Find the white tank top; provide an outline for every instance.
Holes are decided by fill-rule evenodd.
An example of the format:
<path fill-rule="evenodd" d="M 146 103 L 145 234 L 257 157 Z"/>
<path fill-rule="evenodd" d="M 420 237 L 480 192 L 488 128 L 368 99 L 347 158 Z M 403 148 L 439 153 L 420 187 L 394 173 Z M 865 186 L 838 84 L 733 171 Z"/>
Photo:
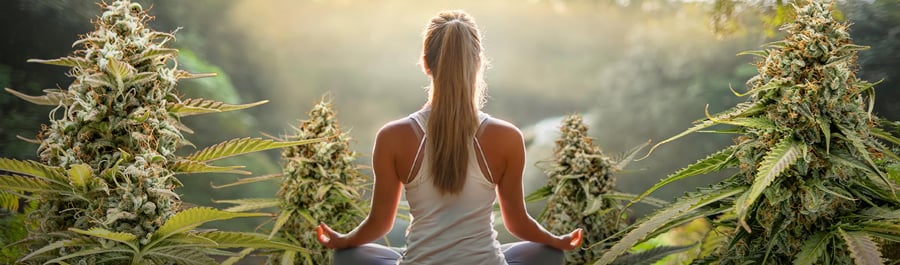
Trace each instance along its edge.
<path fill-rule="evenodd" d="M 507 264 L 496 239 L 497 233 L 493 228 L 493 205 L 496 201 L 495 185 L 486 179 L 478 163 L 475 146 L 481 151 L 477 139 L 470 145 L 469 158 L 465 185 L 460 193 L 453 195 L 443 195 L 434 187 L 430 173 L 429 153 L 424 147 L 425 135 L 420 143 L 418 152 L 423 152 L 420 168 L 412 181 L 405 185 L 405 193 L 410 209 L 411 223 L 407 229 L 406 238 L 406 249 L 398 264 L 436 264 L 503 265 Z M 423 133 L 429 111 L 425 110 L 410 114 Z M 489 117 L 486 113 L 479 113 L 479 125 Z M 488 164 L 483 160 L 485 167 Z"/>

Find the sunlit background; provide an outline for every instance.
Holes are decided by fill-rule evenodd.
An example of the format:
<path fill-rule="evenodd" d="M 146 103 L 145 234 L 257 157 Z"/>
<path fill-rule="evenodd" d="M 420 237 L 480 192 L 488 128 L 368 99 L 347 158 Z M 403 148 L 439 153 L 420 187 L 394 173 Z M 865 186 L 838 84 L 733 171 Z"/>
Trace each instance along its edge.
<path fill-rule="evenodd" d="M 745 81 L 757 73 L 751 56 L 735 56 L 779 37 L 778 26 L 784 18 L 774 1 L 688 1 L 658 0 L 533 1 L 525 0 L 471 1 L 231 0 L 140 0 L 156 18 L 150 25 L 159 31 L 176 31 L 180 67 L 196 72 L 217 72 L 217 78 L 184 81 L 178 85 L 183 94 L 241 104 L 267 99 L 270 103 L 245 111 L 184 119 L 197 132 L 186 137 L 200 147 L 239 137 L 285 134 L 323 96 L 333 99 L 341 125 L 357 140 L 352 147 L 365 155 L 358 162 L 367 166 L 375 132 L 387 121 L 403 117 L 423 106 L 428 80 L 418 64 L 423 27 L 432 15 L 443 9 L 464 9 L 475 17 L 485 37 L 484 43 L 491 67 L 486 74 L 490 99 L 484 111 L 518 125 L 527 134 L 529 147 L 526 190 L 530 192 L 545 181 L 539 163 L 551 157 L 559 117 L 573 112 L 587 115 L 595 142 L 614 158 L 649 140 L 657 142 L 682 131 L 704 115 L 706 104 L 712 113 L 744 100 L 733 95 L 729 87 L 742 92 Z M 55 58 L 68 55 L 78 35 L 92 30 L 89 21 L 99 13 L 96 5 L 86 0 L 0 0 L 0 85 L 35 95 L 45 88 L 66 88 L 71 81 L 64 68 L 24 63 L 27 58 Z M 838 4 L 839 16 L 853 22 L 851 34 L 857 43 L 874 47 L 861 53 L 859 74 L 868 81 L 885 80 L 877 88 L 876 113 L 893 120 L 900 118 L 900 105 L 897 101 L 900 52 L 900 0 L 855 1 L 847 0 Z M 694 135 L 664 146 L 647 159 L 632 164 L 618 175 L 617 188 L 623 192 L 638 193 L 670 173 L 730 143 L 729 135 Z M 17 135 L 33 139 L 52 108 L 34 106 L 5 93 L 0 95 L 0 156 L 35 160 L 37 146 L 18 140 Z M 186 185 L 178 191 L 189 204 L 218 206 L 212 200 L 273 196 L 277 183 L 216 190 L 209 185 L 235 181 L 235 175 L 193 175 L 181 179 Z M 278 151 L 241 157 L 224 163 L 244 164 L 257 175 L 281 172 Z M 654 193 L 657 198 L 668 199 L 720 179 L 716 175 L 686 180 Z M 219 224 L 227 230 L 256 230 L 264 219 Z M 395 228 L 391 242 L 402 242 L 402 228 Z M 540 203 L 532 206 L 533 216 L 540 212 Z M 637 215 L 652 209 L 635 207 Z"/>

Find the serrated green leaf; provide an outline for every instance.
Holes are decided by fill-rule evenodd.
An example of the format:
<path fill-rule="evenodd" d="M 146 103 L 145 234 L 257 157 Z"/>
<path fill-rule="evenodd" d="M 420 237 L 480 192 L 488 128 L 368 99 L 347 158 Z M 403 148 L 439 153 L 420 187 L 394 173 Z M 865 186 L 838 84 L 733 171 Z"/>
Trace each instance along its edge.
<path fill-rule="evenodd" d="M 210 232 L 205 232 L 195 233 L 196 236 L 207 238 L 217 243 L 216 248 L 239 248 L 272 249 L 288 250 L 298 252 L 308 252 L 308 250 L 304 248 L 295 245 L 282 242 L 274 241 L 267 239 L 267 235 L 257 233 L 237 232 L 212 231 Z"/>
<path fill-rule="evenodd" d="M 110 77 L 102 73 L 98 73 L 84 78 L 82 81 L 83 85 L 94 87 L 100 87 L 117 88 L 113 82 L 116 80 L 109 80 Z"/>
<path fill-rule="evenodd" d="M 240 252 L 236 255 L 229 258 L 222 262 L 221 265 L 233 265 L 235 264 L 251 253 L 257 249 L 254 248 L 246 248 Z"/>
<path fill-rule="evenodd" d="M 900 138 L 898 138 L 894 136 L 890 133 L 880 128 L 875 127 L 870 129 L 870 135 L 874 136 L 883 140 L 885 140 L 892 143 L 896 145 L 900 145 Z"/>
<path fill-rule="evenodd" d="M 755 179 L 747 194 L 738 198 L 735 202 L 735 207 L 740 224 L 750 233 L 750 229 L 744 220 L 748 210 L 756 201 L 766 187 L 767 187 L 788 168 L 796 162 L 806 151 L 806 146 L 794 140 L 790 135 L 783 139 L 767 152 L 759 166 Z"/>
<path fill-rule="evenodd" d="M 219 101 L 200 99 L 186 99 L 179 103 L 171 103 L 167 105 L 168 111 L 182 117 L 201 114 L 211 113 L 215 113 L 238 110 L 244 109 L 264 104 L 268 102 L 268 100 L 264 100 L 252 103 L 235 105 L 233 104 L 227 104 Z"/>
<path fill-rule="evenodd" d="M 173 264 L 186 265 L 218 265 L 219 263 L 214 259 L 197 249 L 189 248 L 176 248 L 174 249 L 168 249 L 165 251 L 152 251 L 145 254 L 148 258 L 153 258 L 175 263 Z"/>
<path fill-rule="evenodd" d="M 840 52 L 857 51 L 869 49 L 871 48 L 870 46 L 858 45 L 849 43 L 841 46 L 842 47 L 837 48 L 835 52 Z"/>
<path fill-rule="evenodd" d="M 697 258 L 707 258 L 714 255 L 720 249 L 728 243 L 729 237 L 728 237 L 734 229 L 733 227 L 717 226 L 710 230 L 704 237 L 701 242 L 699 254 L 698 254 Z"/>
<path fill-rule="evenodd" d="M 215 185 L 211 183 L 212 188 L 217 189 L 236 186 L 264 181 L 279 179 L 283 178 L 283 174 L 279 174 L 275 173 L 277 174 L 272 174 L 255 177 L 248 178 L 244 178 L 234 182 L 222 185 Z"/>
<path fill-rule="evenodd" d="M 784 40 L 778 40 L 780 41 L 775 41 L 761 45 L 761 47 L 763 47 L 779 49 L 785 48 L 787 46 Z"/>
<path fill-rule="evenodd" d="M 858 229 L 859 231 L 863 231 L 871 235 L 893 241 L 900 242 L 900 224 L 892 223 L 885 221 L 867 221 L 860 225 Z"/>
<path fill-rule="evenodd" d="M 294 211 L 295 210 L 283 210 L 278 216 L 268 237 L 270 241 L 280 230 L 284 225 L 291 217 Z"/>
<path fill-rule="evenodd" d="M 601 256 L 593 265 L 604 265 L 609 264 L 636 244 L 642 241 L 651 233 L 657 230 L 661 227 L 689 212 L 705 206 L 709 204 L 735 195 L 745 191 L 747 187 L 729 187 L 718 190 L 711 190 L 707 193 L 685 198 L 681 201 L 677 201 L 668 207 L 662 209 L 654 213 L 640 223 L 632 230 L 627 233 L 614 245 Z"/>
<path fill-rule="evenodd" d="M 736 117 L 744 117 L 756 113 L 765 109 L 765 105 L 760 102 L 756 102 L 752 103 L 742 103 L 730 109 L 711 116 L 719 120 L 724 120 Z M 655 149 L 664 144 L 678 139 L 691 133 L 700 131 L 717 124 L 717 123 L 708 119 L 704 119 L 696 122 L 696 124 L 692 127 L 678 134 L 653 145 L 645 156 L 634 161 L 640 161 L 650 156 Z M 706 108 L 708 111 L 708 104 Z"/>
<path fill-rule="evenodd" d="M 656 229 L 656 231 L 649 233 L 645 238 L 653 238 L 677 228 L 690 223 L 695 220 L 699 218 L 707 218 L 714 215 L 720 215 L 734 210 L 732 207 L 719 207 L 717 208 L 707 208 L 695 210 L 686 213 L 682 215 L 677 218 L 672 219 L 666 224 Z"/>
<path fill-rule="evenodd" d="M 738 117 L 727 120 L 713 120 L 720 123 L 749 128 L 752 128 L 764 130 L 776 130 L 777 128 L 775 124 L 767 118 L 747 117 Z"/>
<path fill-rule="evenodd" d="M 753 102 L 744 102 L 740 103 L 733 107 L 727 110 L 711 115 L 713 117 L 720 120 L 725 119 L 729 119 L 737 117 L 752 117 L 765 111 L 767 105 L 765 101 L 755 101 Z M 698 123 L 708 120 L 708 119 L 704 118 L 693 122 Z M 708 109 L 708 105 L 704 110 Z"/>
<path fill-rule="evenodd" d="M 119 61 L 113 58 L 108 59 L 104 69 L 120 86 L 120 88 L 123 84 L 123 80 L 127 77 L 133 74 L 135 71 L 134 67 L 128 63 Z"/>
<path fill-rule="evenodd" d="M 830 154 L 830 147 L 831 137 L 830 122 L 826 119 L 822 117 L 818 117 L 820 118 L 817 118 L 817 123 L 822 131 L 824 139 L 825 139 L 826 147 L 826 154 Z"/>
<path fill-rule="evenodd" d="M 807 265 L 820 264 L 819 260 L 824 254 L 831 239 L 831 233 L 823 231 L 819 231 L 805 241 L 798 254 L 794 257 L 793 264 L 796 265 Z"/>
<path fill-rule="evenodd" d="M 663 209 L 653 214 L 646 220 L 640 223 L 637 227 L 626 234 L 619 242 L 614 245 L 606 252 L 601 257 L 594 265 L 602 265 L 611 264 L 618 256 L 623 254 L 635 244 L 643 240 L 645 236 L 660 226 L 664 225 L 671 219 L 676 217 L 683 212 L 688 210 L 692 204 L 697 202 L 700 198 L 695 198 L 679 203 Z"/>
<path fill-rule="evenodd" d="M 848 62 L 846 61 L 856 55 L 854 54 L 845 54 L 847 55 L 839 56 L 834 56 L 828 57 L 828 58 L 825 65 L 827 67 L 835 65 L 842 62 Z"/>
<path fill-rule="evenodd" d="M 885 208 L 879 207 L 873 207 L 865 210 L 860 213 L 862 215 L 874 219 L 885 219 L 900 220 L 900 209 L 892 209 L 890 210 Z M 900 226 L 898 226 L 898 235 L 900 235 Z"/>
<path fill-rule="evenodd" d="M 62 90 L 54 89 L 49 89 L 45 90 L 46 95 L 40 96 L 31 96 L 15 90 L 8 88 L 4 88 L 7 92 L 12 94 L 17 97 L 34 104 L 41 105 L 51 106 L 66 105 L 70 103 L 69 95 Z"/>
<path fill-rule="evenodd" d="M 113 253 L 121 253 L 127 255 L 133 255 L 134 253 L 130 250 L 124 247 L 120 246 L 109 248 L 102 248 L 98 246 L 93 248 L 87 248 L 83 250 L 70 254 L 46 261 L 44 264 L 62 263 L 66 260 L 78 257 L 95 255 Z"/>
<path fill-rule="evenodd" d="M 80 188 L 84 188 L 86 184 L 92 177 L 93 172 L 90 166 L 86 164 L 74 164 L 67 170 L 67 174 L 70 182 L 74 187 Z"/>
<path fill-rule="evenodd" d="M 207 163 L 190 160 L 179 160 L 172 163 L 170 169 L 176 174 L 183 174 L 206 173 L 222 173 L 239 174 L 248 175 L 252 172 L 241 170 L 239 170 L 245 166 L 215 166 L 207 164 Z"/>
<path fill-rule="evenodd" d="M 0 208 L 7 209 L 12 212 L 17 212 L 20 206 L 19 200 L 19 196 L 15 194 L 11 193 L 5 191 L 0 188 Z"/>
<path fill-rule="evenodd" d="M 671 142 L 687 135 L 691 133 L 699 131 L 715 125 L 715 122 L 709 120 L 705 120 L 682 132 L 676 135 L 662 141 L 652 146 L 648 152 L 645 156 L 636 160 L 639 161 L 644 159 L 650 156 L 655 149 L 664 144 Z"/>
<path fill-rule="evenodd" d="M 740 93 L 735 90 L 730 86 L 729 87 L 729 88 L 734 95 L 739 97 L 743 97 L 749 95 L 757 94 L 757 93 L 770 90 L 776 88 L 777 88 L 784 84 L 776 81 L 770 81 L 770 82 L 752 89 L 744 93 Z"/>
<path fill-rule="evenodd" d="M 317 200 L 323 200 L 325 196 L 331 188 L 333 186 L 330 184 L 325 184 L 318 187 L 316 193 L 314 197 Z"/>
<path fill-rule="evenodd" d="M 39 192 L 54 193 L 60 192 L 60 191 L 52 189 L 48 184 L 38 179 L 22 176 L 0 175 L 0 189 L 4 190 L 13 191 Z"/>
<path fill-rule="evenodd" d="M 878 246 L 866 233 L 853 231 L 845 231 L 839 228 L 838 231 L 848 248 L 856 264 L 861 265 L 882 265 L 883 261 Z"/>
<path fill-rule="evenodd" d="M 878 177 L 889 187 L 892 187 L 892 185 L 888 178 L 879 168 L 872 159 L 870 153 L 865 144 L 863 140 L 857 133 L 839 125 L 837 126 L 843 135 L 851 144 L 862 157 L 871 170 L 875 172 Z"/>
<path fill-rule="evenodd" d="M 215 73 L 204 73 L 198 74 L 192 73 L 182 70 L 177 70 L 175 74 L 175 78 L 178 79 L 192 79 L 199 78 L 214 77 L 218 75 Z"/>
<path fill-rule="evenodd" d="M 87 68 L 91 66 L 91 62 L 84 58 L 76 57 L 61 57 L 63 58 L 51 59 L 47 60 L 41 59 L 28 59 L 27 62 L 32 63 L 38 63 L 52 65 L 71 67 Z"/>
<path fill-rule="evenodd" d="M 285 251 L 281 257 L 281 265 L 293 265 L 295 264 L 296 252 L 292 251 Z"/>
<path fill-rule="evenodd" d="M 129 233 L 119 232 L 115 232 L 104 229 L 103 228 L 95 227 L 88 230 L 84 230 L 70 227 L 68 230 L 77 233 L 90 236 L 97 237 L 110 240 L 119 242 L 124 244 L 132 248 L 133 250 L 138 251 L 138 247 L 137 236 Z"/>
<path fill-rule="evenodd" d="M 285 147 L 320 142 L 326 138 L 295 141 L 276 142 L 276 141 L 257 138 L 242 138 L 240 139 L 235 139 L 220 143 L 206 148 L 190 155 L 185 159 L 201 162 L 206 162 L 233 156 L 243 154 L 260 151 Z"/>
<path fill-rule="evenodd" d="M 637 156 L 639 152 L 651 144 L 650 139 L 648 141 L 642 144 L 638 145 L 634 147 L 624 154 L 623 158 L 620 160 L 615 162 L 614 168 L 618 171 L 624 170 L 630 163 L 634 161 Z"/>
<path fill-rule="evenodd" d="M 527 195 L 524 199 L 526 204 L 542 200 L 547 198 L 553 193 L 552 189 L 549 185 L 545 185 L 531 193 Z"/>
<path fill-rule="evenodd" d="M 614 265 L 650 265 L 670 255 L 683 252 L 695 246 L 696 245 L 688 245 L 684 246 L 659 246 L 643 252 L 629 254 L 621 257 L 611 264 Z"/>
<path fill-rule="evenodd" d="M 157 244 L 161 241 L 175 234 L 186 232 L 210 221 L 225 220 L 241 217 L 249 217 L 268 216 L 264 213 L 238 213 L 222 211 L 217 209 L 206 207 L 195 207 L 183 211 L 176 214 L 167 220 L 153 235 L 151 243 L 147 244 L 150 246 Z"/>
<path fill-rule="evenodd" d="M 47 166 L 38 162 L 27 160 L 23 161 L 6 158 L 0 158 L 0 170 L 18 174 L 31 176 L 39 178 L 49 182 L 53 182 L 62 185 L 66 185 L 68 181 L 63 170 L 58 167 Z"/>
<path fill-rule="evenodd" d="M 157 47 L 153 48 L 147 49 L 142 52 L 137 59 L 131 61 L 132 64 L 136 65 L 144 61 L 152 59 L 156 59 L 161 57 L 174 58 L 178 55 L 178 49 L 166 48 L 161 48 Z"/>
<path fill-rule="evenodd" d="M 125 82 L 131 85 L 137 86 L 142 85 L 157 79 L 158 77 L 158 73 L 152 72 L 142 72 L 130 76 Z"/>
<path fill-rule="evenodd" d="M 754 50 L 752 51 L 746 51 L 736 54 L 737 56 L 746 55 L 753 55 L 758 56 L 764 58 L 768 56 L 768 51 L 764 50 Z"/>
<path fill-rule="evenodd" d="M 248 199 L 226 200 L 215 200 L 212 202 L 216 203 L 237 204 L 234 206 L 224 209 L 224 211 L 229 212 L 242 212 L 262 209 L 274 207 L 277 207 L 281 205 L 281 200 L 273 198 L 252 198 Z"/>
<path fill-rule="evenodd" d="M 180 233 L 172 236 L 167 239 L 165 243 L 158 245 L 155 249 L 159 250 L 162 249 L 184 247 L 188 247 L 201 246 L 205 247 L 212 246 L 217 246 L 216 242 L 210 239 L 194 235 L 193 233 Z"/>
<path fill-rule="evenodd" d="M 28 260 L 34 257 L 60 248 L 67 247 L 77 247 L 96 246 L 95 242 L 86 238 L 72 238 L 74 239 L 61 240 L 53 242 L 41 248 L 34 251 L 18 260 L 21 262 Z"/>
<path fill-rule="evenodd" d="M 629 201 L 629 202 L 633 201 L 638 202 L 657 207 L 661 207 L 665 206 L 669 204 L 667 201 L 657 198 L 646 196 L 637 201 L 639 195 L 635 194 L 612 191 L 610 191 L 603 195 L 604 199 L 605 198 L 623 201 Z"/>
<path fill-rule="evenodd" d="M 668 176 L 639 195 L 633 200 L 626 204 L 625 208 L 629 207 L 638 201 L 643 199 L 656 190 L 668 184 L 685 178 L 714 172 L 721 169 L 730 161 L 734 159 L 733 155 L 736 151 L 738 146 L 735 145 L 721 150 L 702 159 L 684 168 L 683 168 Z"/>
<path fill-rule="evenodd" d="M 297 209 L 296 212 L 301 215 L 300 216 L 304 217 L 304 220 L 306 220 L 308 224 L 312 225 L 313 226 L 318 225 L 318 224 L 315 218 L 312 217 L 309 213 L 309 212 L 303 209 Z"/>

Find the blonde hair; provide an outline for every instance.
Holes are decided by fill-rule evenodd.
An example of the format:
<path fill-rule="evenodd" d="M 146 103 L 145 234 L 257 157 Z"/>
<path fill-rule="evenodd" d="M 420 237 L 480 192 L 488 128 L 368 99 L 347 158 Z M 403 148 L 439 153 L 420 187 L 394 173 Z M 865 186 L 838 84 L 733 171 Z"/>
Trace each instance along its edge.
<path fill-rule="evenodd" d="M 425 72 L 431 76 L 432 81 L 429 91 L 429 100 L 426 106 L 430 106 L 431 112 L 426 127 L 426 131 L 429 138 L 427 145 L 430 152 L 431 172 L 434 186 L 444 194 L 458 194 L 464 187 L 469 155 L 469 147 L 472 143 L 478 126 L 478 112 L 484 104 L 484 84 L 482 75 L 486 62 L 483 58 L 480 33 L 473 18 L 464 12 L 455 10 L 441 12 L 432 18 L 424 33 L 422 63 Z"/>

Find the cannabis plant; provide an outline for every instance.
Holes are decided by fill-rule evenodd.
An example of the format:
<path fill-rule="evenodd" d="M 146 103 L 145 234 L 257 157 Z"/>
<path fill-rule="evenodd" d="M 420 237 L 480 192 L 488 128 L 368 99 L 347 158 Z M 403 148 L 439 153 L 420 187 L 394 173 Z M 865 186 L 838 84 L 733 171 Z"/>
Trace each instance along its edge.
<path fill-rule="evenodd" d="M 694 263 L 743 264 L 883 264 L 879 242 L 900 241 L 900 202 L 897 183 L 892 181 L 890 165 L 900 160 L 882 141 L 900 144 L 899 140 L 881 128 L 882 120 L 873 114 L 874 84 L 856 78 L 855 54 L 865 47 L 852 44 L 846 23 L 836 22 L 832 15 L 832 5 L 824 1 L 808 1 L 801 7 L 796 7 L 797 19 L 782 28 L 787 33 L 784 40 L 768 44 L 765 50 L 748 53 L 762 57 L 756 64 L 759 74 L 747 81 L 748 91 L 738 96 L 748 96 L 747 101 L 719 114 L 709 115 L 691 128 L 657 145 L 718 124 L 728 125 L 733 128 L 718 131 L 737 134 L 734 144 L 674 173 L 646 191 L 643 196 L 671 182 L 724 169 L 734 169 L 737 173 L 719 183 L 684 196 L 670 206 L 651 215 L 624 235 L 596 264 L 608 264 L 634 244 L 677 225 L 698 217 L 710 217 L 716 228 L 702 244 L 701 256 Z"/>
<path fill-rule="evenodd" d="M 44 246 L 25 257 L 23 261 L 41 261 L 84 264 L 120 263 L 145 264 L 216 264 L 207 254 L 212 248 L 231 247 L 243 241 L 250 245 L 300 250 L 287 244 L 259 240 L 259 235 L 222 232 L 193 233 L 192 229 L 207 221 L 259 215 L 230 213 L 206 208 L 191 209 L 179 213 L 180 200 L 174 189 L 181 186 L 175 175 L 208 172 L 249 173 L 240 170 L 241 166 L 215 166 L 208 163 L 217 159 L 250 152 L 301 144 L 303 141 L 283 142 L 249 138 L 232 140 L 203 149 L 187 156 L 175 155 L 176 150 L 190 144 L 181 133 L 191 131 L 179 121 L 184 116 L 248 108 L 265 102 L 242 105 L 232 105 L 210 100 L 181 98 L 175 86 L 180 79 L 214 76 L 214 74 L 192 74 L 178 68 L 176 49 L 169 48 L 174 35 L 155 31 L 147 27 L 148 16 L 140 4 L 124 0 L 101 4 L 103 14 L 93 21 L 95 30 L 82 36 L 72 45 L 82 47 L 70 56 L 51 60 L 28 60 L 33 62 L 72 67 L 68 73 L 74 80 L 66 89 L 47 89 L 44 96 L 30 96 L 11 89 L 6 91 L 32 103 L 56 106 L 50 115 L 50 124 L 43 126 L 36 140 L 40 162 L 0 158 L 0 171 L 10 172 L 0 176 L 0 189 L 37 202 L 38 207 L 29 216 L 29 237 L 35 246 Z"/>
<path fill-rule="evenodd" d="M 331 264 L 331 252 L 316 241 L 315 230 L 319 223 L 326 223 L 338 231 L 348 231 L 354 228 L 366 215 L 363 198 L 360 193 L 366 182 L 365 176 L 360 173 L 355 162 L 359 154 L 350 149 L 351 136 L 341 131 L 330 101 L 323 100 L 308 112 L 309 119 L 301 121 L 293 134 L 284 136 L 285 140 L 298 141 L 321 138 L 328 138 L 324 141 L 308 145 L 287 147 L 281 150 L 284 164 L 283 174 L 241 180 L 235 184 L 242 184 L 271 179 L 281 180 L 281 186 L 276 198 L 263 199 L 224 200 L 219 202 L 237 204 L 228 211 L 248 211 L 278 206 L 280 210 L 275 220 L 271 235 L 293 242 L 311 251 L 298 258 L 295 251 L 286 251 L 269 255 L 268 264 Z"/>
<path fill-rule="evenodd" d="M 549 178 L 548 184 L 529 196 L 528 202 L 540 197 L 548 197 L 545 209 L 537 220 L 552 233 L 561 234 L 567 233 L 577 228 L 585 229 L 584 241 L 586 245 L 597 243 L 625 229 L 627 225 L 621 202 L 621 198 L 632 198 L 625 194 L 613 191 L 615 181 L 614 174 L 626 166 L 631 157 L 618 162 L 605 155 L 587 134 L 588 129 L 580 115 L 574 113 L 564 118 L 560 127 L 560 136 L 556 143 L 554 154 L 555 158 L 545 170 Z M 566 261 L 570 264 L 587 264 L 602 255 L 602 248 L 584 248 L 566 253 Z M 637 153 L 633 150 L 631 154 Z"/>

